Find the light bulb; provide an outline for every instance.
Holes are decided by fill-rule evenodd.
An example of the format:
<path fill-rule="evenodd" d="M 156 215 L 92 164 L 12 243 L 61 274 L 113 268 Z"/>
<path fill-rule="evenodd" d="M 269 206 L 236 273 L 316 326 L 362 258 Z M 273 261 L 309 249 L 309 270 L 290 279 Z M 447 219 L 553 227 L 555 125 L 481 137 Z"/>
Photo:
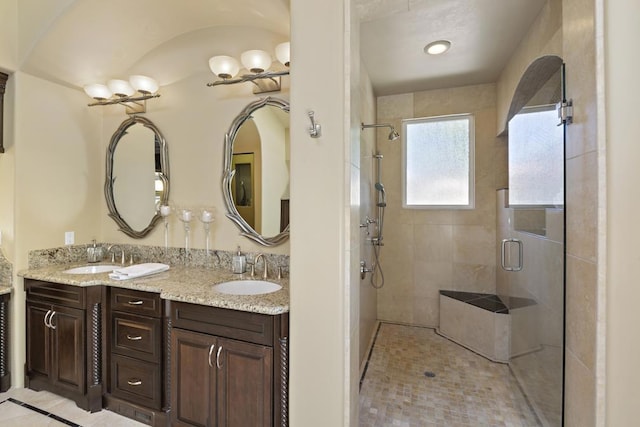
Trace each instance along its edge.
<path fill-rule="evenodd" d="M 268 69 L 271 65 L 272 61 L 271 57 L 269 53 L 261 50 L 251 50 L 241 53 L 241 62 L 245 68 L 253 73 L 261 73 Z"/>
<path fill-rule="evenodd" d="M 449 50 L 450 46 L 451 46 L 451 42 L 446 40 L 440 40 L 430 43 L 424 48 L 424 52 L 431 55 L 437 55 L 442 54 Z"/>
<path fill-rule="evenodd" d="M 228 79 L 234 77 L 239 71 L 240 66 L 238 62 L 235 58 L 228 56 L 221 55 L 223 56 L 215 56 L 209 59 L 209 66 L 212 72 L 218 77 L 224 79 Z"/>

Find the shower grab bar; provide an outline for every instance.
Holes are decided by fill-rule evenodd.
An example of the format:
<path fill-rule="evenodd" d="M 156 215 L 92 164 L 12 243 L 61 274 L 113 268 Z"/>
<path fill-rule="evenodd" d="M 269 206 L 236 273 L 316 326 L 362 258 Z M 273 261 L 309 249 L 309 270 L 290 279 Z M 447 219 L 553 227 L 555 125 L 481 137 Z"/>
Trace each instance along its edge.
<path fill-rule="evenodd" d="M 523 267 L 523 243 L 521 240 L 514 238 L 510 238 L 506 239 L 503 239 L 501 243 L 501 266 L 503 270 L 511 272 L 517 271 L 521 271 Z M 514 267 L 508 267 L 506 264 L 506 253 L 507 243 L 516 243 L 518 246 L 518 253 L 519 257 L 518 260 L 518 264 Z"/>

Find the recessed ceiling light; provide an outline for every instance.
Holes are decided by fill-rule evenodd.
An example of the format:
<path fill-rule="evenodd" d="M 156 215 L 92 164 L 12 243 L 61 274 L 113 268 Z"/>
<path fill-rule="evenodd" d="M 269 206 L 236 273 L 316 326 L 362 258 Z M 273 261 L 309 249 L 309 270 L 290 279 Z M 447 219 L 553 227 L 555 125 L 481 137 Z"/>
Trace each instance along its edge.
<path fill-rule="evenodd" d="M 446 40 L 439 40 L 430 43 L 424 47 L 424 52 L 431 55 L 437 55 L 442 54 L 449 50 L 450 46 L 451 46 L 451 42 Z"/>

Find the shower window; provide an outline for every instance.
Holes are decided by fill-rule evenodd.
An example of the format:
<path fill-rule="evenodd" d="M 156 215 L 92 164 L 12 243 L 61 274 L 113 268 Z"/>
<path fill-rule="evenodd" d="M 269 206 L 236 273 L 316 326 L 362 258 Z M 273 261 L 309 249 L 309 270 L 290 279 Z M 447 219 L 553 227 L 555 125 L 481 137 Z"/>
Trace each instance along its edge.
<path fill-rule="evenodd" d="M 564 205 L 564 127 L 557 126 L 558 118 L 555 104 L 540 106 L 526 107 L 509 121 L 509 206 L 514 207 L 552 207 Z"/>
<path fill-rule="evenodd" d="M 474 123 L 473 116 L 469 114 L 455 115 L 403 120 L 403 207 L 419 209 L 472 209 L 474 205 Z"/>

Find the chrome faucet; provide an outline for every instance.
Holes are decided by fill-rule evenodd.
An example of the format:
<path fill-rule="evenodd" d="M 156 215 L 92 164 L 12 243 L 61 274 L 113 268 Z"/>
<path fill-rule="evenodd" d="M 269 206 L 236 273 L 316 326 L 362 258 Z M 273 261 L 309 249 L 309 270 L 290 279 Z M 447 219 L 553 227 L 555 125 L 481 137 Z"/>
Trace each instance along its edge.
<path fill-rule="evenodd" d="M 112 251 L 113 248 L 117 248 L 120 250 L 121 258 L 121 265 L 125 265 L 125 252 L 123 248 L 119 245 L 117 244 L 113 244 L 107 247 L 107 253 L 111 252 L 111 262 L 115 264 L 115 252 Z"/>
<path fill-rule="evenodd" d="M 268 269 L 266 259 L 263 253 L 260 253 L 254 257 L 254 267 L 257 266 L 257 263 L 260 258 L 262 258 L 264 266 L 264 269 L 262 275 L 262 277 L 265 281 L 268 277 Z"/>

